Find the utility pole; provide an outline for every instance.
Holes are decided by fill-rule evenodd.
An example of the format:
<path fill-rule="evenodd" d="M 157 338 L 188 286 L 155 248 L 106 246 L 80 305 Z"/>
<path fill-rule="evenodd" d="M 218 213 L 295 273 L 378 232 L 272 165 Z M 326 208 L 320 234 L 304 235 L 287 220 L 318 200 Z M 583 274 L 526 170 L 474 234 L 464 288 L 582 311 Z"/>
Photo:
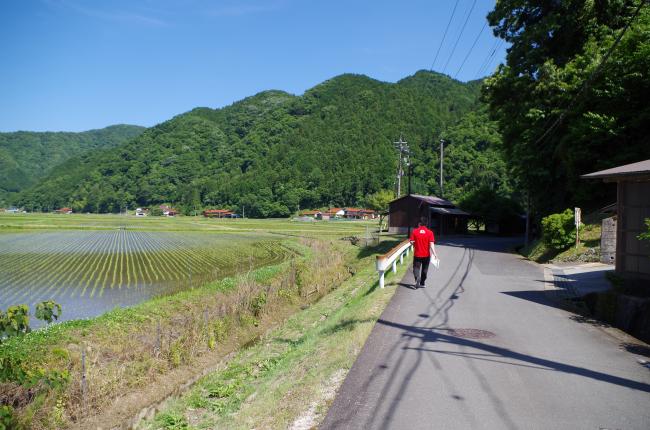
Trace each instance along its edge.
<path fill-rule="evenodd" d="M 440 192 L 440 196 L 442 199 L 444 193 L 443 188 L 444 184 L 443 183 L 443 169 L 444 149 L 444 143 L 445 143 L 444 139 L 441 139 L 440 142 Z"/>
<path fill-rule="evenodd" d="M 407 142 L 402 139 L 402 135 L 400 135 L 399 141 L 393 143 L 399 151 L 398 158 L 397 185 L 397 198 L 401 197 L 401 178 L 404 174 L 403 167 L 403 154 L 409 155 L 410 153 L 409 148 Z M 405 158 L 404 161 L 408 161 L 408 158 Z"/>

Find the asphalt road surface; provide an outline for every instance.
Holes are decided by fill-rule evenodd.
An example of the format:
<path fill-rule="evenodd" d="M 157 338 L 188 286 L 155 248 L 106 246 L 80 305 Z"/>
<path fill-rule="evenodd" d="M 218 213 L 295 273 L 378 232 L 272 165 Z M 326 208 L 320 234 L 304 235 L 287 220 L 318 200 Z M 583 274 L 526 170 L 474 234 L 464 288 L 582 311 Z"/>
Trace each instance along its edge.
<path fill-rule="evenodd" d="M 464 238 L 437 245 L 442 267 L 438 270 L 431 267 L 426 288 L 412 288 L 413 276 L 408 273 L 379 321 L 339 391 L 320 429 L 650 429 L 650 369 L 639 361 L 644 357 L 628 352 L 621 340 L 559 308 L 545 295 L 543 268 L 505 251 L 513 242 L 495 238 Z"/>

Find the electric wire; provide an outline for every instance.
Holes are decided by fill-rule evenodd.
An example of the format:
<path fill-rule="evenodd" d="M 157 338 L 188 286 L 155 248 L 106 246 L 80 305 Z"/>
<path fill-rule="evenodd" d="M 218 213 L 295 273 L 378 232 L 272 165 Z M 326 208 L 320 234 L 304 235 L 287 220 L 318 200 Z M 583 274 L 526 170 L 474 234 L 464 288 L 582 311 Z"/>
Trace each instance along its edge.
<path fill-rule="evenodd" d="M 455 14 L 459 1 L 460 0 L 456 0 L 453 10 L 444 33 L 438 49 L 435 56 L 431 67 L 431 71 L 433 71 L 436 62 L 439 54 L 444 42 L 449 29 L 451 23 Z"/>
<path fill-rule="evenodd" d="M 502 39 L 496 39 L 492 49 L 488 54 L 482 64 L 477 73 L 477 78 L 483 75 L 488 70 L 493 61 L 497 51 L 500 49 L 504 42 Z"/>
<path fill-rule="evenodd" d="M 450 61 L 454 54 L 458 44 L 462 36 L 470 17 L 473 10 L 476 4 L 476 0 L 474 0 L 470 9 L 467 15 L 460 32 L 457 39 L 447 60 L 443 69 L 442 73 L 444 73 Z"/>
<path fill-rule="evenodd" d="M 480 31 L 474 40 L 469 50 L 455 74 L 454 77 L 455 78 L 457 77 L 473 50 L 481 35 L 485 29 L 487 25 L 487 20 L 486 20 Z"/>

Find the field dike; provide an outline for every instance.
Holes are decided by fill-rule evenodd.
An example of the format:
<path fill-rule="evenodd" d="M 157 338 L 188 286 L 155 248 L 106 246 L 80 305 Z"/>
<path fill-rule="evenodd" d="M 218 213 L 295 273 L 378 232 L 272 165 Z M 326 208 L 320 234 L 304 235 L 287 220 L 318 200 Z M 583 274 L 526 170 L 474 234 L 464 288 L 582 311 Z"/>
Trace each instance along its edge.
<path fill-rule="evenodd" d="M 397 242 L 385 242 L 376 247 L 360 250 L 354 275 L 313 305 L 292 315 L 283 323 L 265 333 L 258 342 L 240 350 L 222 363 L 221 367 L 202 378 L 183 395 L 165 402 L 155 416 L 140 423 L 137 429 L 201 429 L 205 428 L 244 429 L 281 429 L 304 430 L 315 428 L 321 423 L 337 391 L 362 348 L 372 328 L 395 291 L 395 285 L 404 275 L 408 265 L 401 265 L 396 275 L 389 274 L 385 290 L 379 289 L 374 264 L 374 256 L 391 248 Z"/>
<path fill-rule="evenodd" d="M 3 343 L 0 349 L 0 402 L 12 408 L 11 416 L 3 408 L 1 420 L 9 427 L 42 429 L 67 428 L 130 428 L 142 417 L 155 410 L 150 407 L 187 388 L 202 375 L 221 367 L 221 363 L 243 347 L 253 345 L 269 331 L 298 310 L 313 303 L 350 277 L 359 263 L 358 248 L 343 241 L 301 239 L 287 244 L 293 251 L 284 263 L 258 269 L 234 278 L 227 278 L 203 287 L 151 300 L 130 308 L 111 311 L 95 319 L 72 321 L 55 325 Z"/>

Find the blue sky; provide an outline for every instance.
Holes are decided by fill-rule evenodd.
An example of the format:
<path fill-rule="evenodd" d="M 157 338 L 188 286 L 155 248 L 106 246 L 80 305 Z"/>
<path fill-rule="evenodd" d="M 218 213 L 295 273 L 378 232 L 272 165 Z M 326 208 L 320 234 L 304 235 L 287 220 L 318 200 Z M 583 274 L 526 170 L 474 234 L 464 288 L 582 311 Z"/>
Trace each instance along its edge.
<path fill-rule="evenodd" d="M 81 131 L 121 123 L 151 126 L 198 106 L 221 107 L 263 90 L 277 88 L 297 95 L 322 81 L 343 73 L 364 74 L 379 80 L 394 82 L 421 69 L 431 69 L 437 50 L 441 48 L 434 68 L 464 81 L 475 79 L 492 51 L 498 47 L 483 76 L 492 71 L 505 57 L 505 45 L 497 43 L 488 25 L 483 29 L 486 14 L 494 6 L 494 0 L 459 0 L 445 42 L 440 43 L 457 0 L 322 0 L 131 0 L 98 1 L 86 0 L 5 0 L 0 3 L 0 131 L 32 130 L 36 131 L 53 130 Z M 476 39 L 476 44 L 461 69 L 460 66 Z M 460 38 L 461 29 L 473 5 L 467 24 Z"/>

